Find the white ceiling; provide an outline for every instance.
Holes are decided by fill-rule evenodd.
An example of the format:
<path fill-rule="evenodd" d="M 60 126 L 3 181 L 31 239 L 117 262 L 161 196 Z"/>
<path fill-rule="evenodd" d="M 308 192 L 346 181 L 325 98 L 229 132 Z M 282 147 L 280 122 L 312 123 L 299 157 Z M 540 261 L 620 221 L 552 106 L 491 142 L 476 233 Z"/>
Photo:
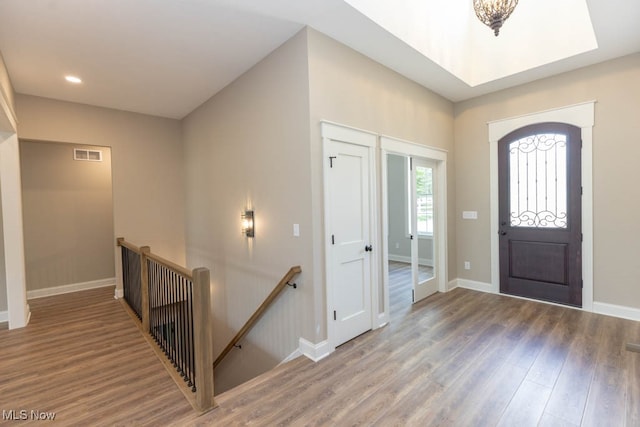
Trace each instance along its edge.
<path fill-rule="evenodd" d="M 598 48 L 586 0 L 538 0 L 521 2 L 508 19 L 502 30 L 503 36 L 498 37 L 486 26 L 479 23 L 474 11 L 472 1 L 412 0 L 379 1 L 365 0 L 345 0 L 383 28 L 472 87 L 473 87 Z M 571 28 L 571 37 L 559 36 L 557 28 Z M 548 10 L 555 10 L 551 15 Z"/>
<path fill-rule="evenodd" d="M 0 0 L 0 47 L 16 92 L 173 118 L 182 118 L 259 61 L 307 24 L 453 101 L 459 101 L 580 67 L 640 51 L 640 0 L 585 0 L 561 0 L 522 0 L 497 37 L 471 14 L 471 0 L 418 0 L 395 0 L 155 0 Z M 375 3 L 395 7 L 377 16 L 365 8 Z M 75 86 L 63 81 L 66 74 L 79 75 L 84 83 Z M 420 32 L 420 21 L 425 21 L 424 33 Z M 363 8 L 365 13 L 358 12 L 351 4 Z M 565 49 L 560 53 L 551 47 Z"/>

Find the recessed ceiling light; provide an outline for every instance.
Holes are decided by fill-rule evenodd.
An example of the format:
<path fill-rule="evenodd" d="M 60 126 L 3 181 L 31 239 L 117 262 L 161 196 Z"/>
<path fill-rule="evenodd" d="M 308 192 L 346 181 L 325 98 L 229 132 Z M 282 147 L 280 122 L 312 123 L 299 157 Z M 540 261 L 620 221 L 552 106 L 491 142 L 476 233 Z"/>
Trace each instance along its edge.
<path fill-rule="evenodd" d="M 70 75 L 65 76 L 65 78 L 66 81 L 71 83 L 78 84 L 82 83 L 82 81 L 79 77 Z"/>

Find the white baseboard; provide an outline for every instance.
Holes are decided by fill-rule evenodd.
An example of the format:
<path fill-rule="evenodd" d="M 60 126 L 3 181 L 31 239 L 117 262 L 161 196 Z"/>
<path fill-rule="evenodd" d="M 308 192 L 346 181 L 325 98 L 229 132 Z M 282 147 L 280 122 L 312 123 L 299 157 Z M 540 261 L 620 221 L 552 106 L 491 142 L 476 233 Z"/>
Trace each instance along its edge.
<path fill-rule="evenodd" d="M 391 261 L 400 262 L 410 264 L 411 262 L 411 257 L 398 255 L 389 254 L 388 256 L 388 260 Z M 433 259 L 419 258 L 418 263 L 423 266 L 433 267 Z"/>
<path fill-rule="evenodd" d="M 599 314 L 607 315 L 620 318 L 636 321 L 640 321 L 640 309 L 638 308 L 617 305 L 593 301 L 593 312 Z M 449 282 L 449 290 L 453 289 L 456 287 L 491 293 L 495 293 L 492 288 L 492 285 L 488 283 L 473 281 L 465 279 L 455 279 Z M 568 308 L 575 308 L 568 306 L 539 300 L 532 300 L 543 303 L 555 305 Z M 528 300 L 532 299 L 521 297 L 505 294 L 501 294 L 505 296 Z"/>
<path fill-rule="evenodd" d="M 323 341 L 317 344 L 314 344 L 308 341 L 303 338 L 299 338 L 299 352 L 303 355 L 315 362 L 317 362 L 328 356 L 331 352 L 328 340 Z"/>
<path fill-rule="evenodd" d="M 640 321 L 640 309 L 636 308 L 605 303 L 593 301 L 593 312 L 596 313 L 626 319 L 637 321 Z"/>
<path fill-rule="evenodd" d="M 492 284 L 483 282 L 481 282 L 458 278 L 451 282 L 457 282 L 456 288 L 457 287 L 473 290 L 490 293 L 494 293 L 493 290 Z"/>
<path fill-rule="evenodd" d="M 299 349 L 297 349 L 279 363 L 278 366 L 284 364 L 297 358 L 302 356 L 302 354 Z"/>
<path fill-rule="evenodd" d="M 390 254 L 388 254 L 388 260 L 391 261 L 406 263 L 411 263 L 411 261 L 410 257 L 398 255 Z"/>
<path fill-rule="evenodd" d="M 66 285 L 43 289 L 27 291 L 27 299 L 33 299 L 63 294 L 85 290 L 93 289 L 115 285 L 115 278 L 104 279 L 80 283 Z"/>
<path fill-rule="evenodd" d="M 114 295 L 114 299 L 120 299 L 124 297 L 124 294 L 123 289 L 120 289 L 116 288 L 115 291 Z"/>
<path fill-rule="evenodd" d="M 389 323 L 389 314 L 387 313 L 379 313 L 377 319 L 377 324 L 375 324 L 373 329 L 376 329 L 381 328 L 385 326 Z"/>
<path fill-rule="evenodd" d="M 8 315 L 8 311 L 0 311 L 0 323 L 3 323 L 8 322 L 9 319 Z"/>

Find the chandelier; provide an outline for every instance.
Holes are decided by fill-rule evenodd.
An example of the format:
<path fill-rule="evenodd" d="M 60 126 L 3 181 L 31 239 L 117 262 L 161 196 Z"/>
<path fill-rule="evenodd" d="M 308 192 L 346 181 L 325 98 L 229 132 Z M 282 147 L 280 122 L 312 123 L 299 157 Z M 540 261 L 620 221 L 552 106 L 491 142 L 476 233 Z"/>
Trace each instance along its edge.
<path fill-rule="evenodd" d="M 495 36 L 498 36 L 500 28 L 513 11 L 518 3 L 518 0 L 473 0 L 473 4 L 476 15 L 480 21 L 494 30 Z"/>

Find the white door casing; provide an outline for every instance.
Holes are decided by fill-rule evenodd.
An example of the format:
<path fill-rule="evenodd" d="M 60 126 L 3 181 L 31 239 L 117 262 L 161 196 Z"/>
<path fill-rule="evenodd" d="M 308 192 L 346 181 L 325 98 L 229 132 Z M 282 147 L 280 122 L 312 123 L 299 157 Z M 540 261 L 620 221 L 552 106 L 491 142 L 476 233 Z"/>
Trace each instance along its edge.
<path fill-rule="evenodd" d="M 325 219 L 328 338 L 331 349 L 373 328 L 374 322 L 373 308 L 377 303 L 373 287 L 376 282 L 374 249 L 376 251 L 374 224 L 375 226 L 375 152 L 376 136 L 369 133 L 323 122 L 322 127 L 324 157 Z M 373 250 L 365 250 L 369 246 Z"/>

